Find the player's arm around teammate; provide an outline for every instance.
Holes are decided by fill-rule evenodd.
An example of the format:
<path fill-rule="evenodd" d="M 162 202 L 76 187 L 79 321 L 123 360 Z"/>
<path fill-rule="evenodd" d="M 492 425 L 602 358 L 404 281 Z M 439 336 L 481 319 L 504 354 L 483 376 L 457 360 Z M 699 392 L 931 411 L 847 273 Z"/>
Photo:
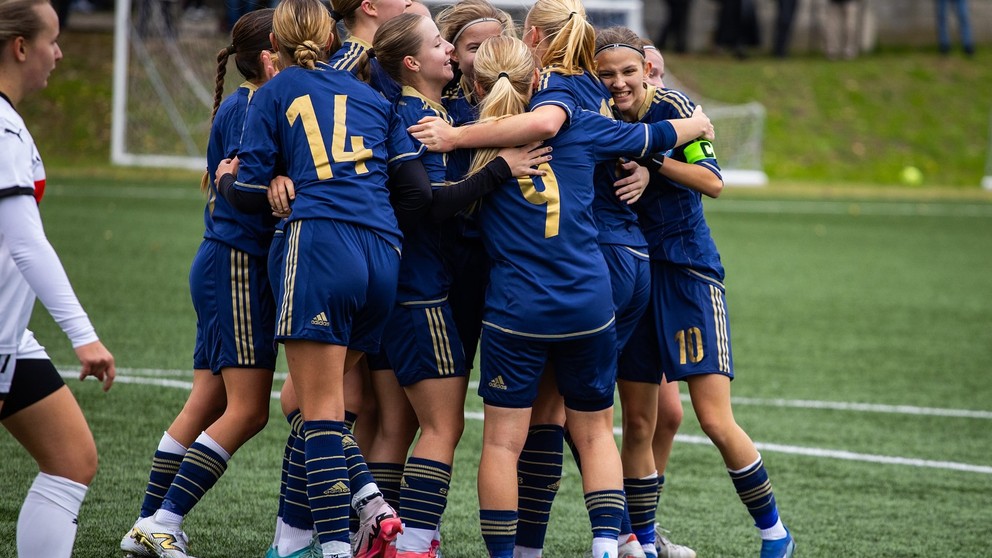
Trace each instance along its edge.
<path fill-rule="evenodd" d="M 733 371 L 723 278 L 724 270 L 703 215 L 701 194 L 716 198 L 724 185 L 711 143 L 702 139 L 666 154 L 652 155 L 652 183 L 637 205 L 639 220 L 649 244 L 652 268 L 651 323 L 641 330 L 644 334 L 631 348 L 640 353 L 642 369 L 654 372 L 660 382 L 662 370 L 667 382 L 686 380 L 695 412 L 705 433 L 720 451 L 738 493 L 762 534 L 761 558 L 792 556 L 795 546 L 790 533 L 781 522 L 768 476 L 753 442 L 734 420 L 730 399 L 730 383 Z M 617 38 L 600 56 L 600 73 L 613 92 L 618 107 L 626 120 L 648 122 L 688 114 L 694 107 L 682 93 L 648 85 L 641 103 L 634 102 L 634 94 L 644 87 L 638 75 L 645 70 L 643 54 L 635 37 Z M 643 426 L 650 426 L 651 403 L 647 399 L 638 406 L 644 413 Z M 674 408 L 677 391 L 669 390 L 669 406 Z M 683 215 L 677 220 L 663 219 L 663 215 Z M 666 463 L 658 463 L 660 471 Z"/>
<path fill-rule="evenodd" d="M 468 378 L 462 348 L 447 300 L 451 277 L 446 261 L 446 248 L 452 241 L 444 222 L 433 219 L 412 225 L 405 232 L 397 300 L 387 323 L 384 344 L 388 358 L 417 415 L 421 433 L 405 466 L 400 494 L 400 513 L 405 529 L 397 540 L 398 558 L 428 557 L 446 502 L 454 451 L 464 426 L 464 401 Z M 378 30 L 373 44 L 376 58 L 389 75 L 404 87 L 394 108 L 404 126 L 416 122 L 424 113 L 448 117 L 441 103 L 442 89 L 453 77 L 450 60 L 452 45 L 443 39 L 431 18 L 405 13 L 389 21 Z M 473 179 L 454 185 L 446 184 L 446 154 L 424 153 L 420 159 L 436 192 L 448 194 L 469 190 L 460 205 L 465 206 L 481 195 L 464 187 Z M 511 176 L 510 165 L 503 159 L 502 174 L 491 177 L 488 190 L 498 186 Z M 546 162 L 546 157 L 529 157 L 527 150 L 521 150 L 525 159 L 520 170 L 537 174 L 530 166 Z M 390 417 L 384 414 L 383 422 L 390 422 Z"/>
<path fill-rule="evenodd" d="M 96 376 L 108 390 L 115 377 L 114 358 L 98 339 L 91 323 L 80 305 L 57 256 L 44 234 L 38 206 L 44 192 L 45 172 L 37 147 L 15 107 L 25 98 L 46 86 L 50 73 L 63 55 L 58 44 L 59 28 L 57 15 L 47 0 L 1 0 L 0 5 L 0 126 L 0 242 L 0 327 L 0 422 L 35 460 L 40 470 L 22 505 L 17 525 L 17 552 L 21 558 L 37 557 L 69 558 L 74 543 L 78 510 L 97 469 L 97 452 L 93 437 L 78 405 L 46 353 L 26 328 L 37 296 L 69 338 L 82 366 L 80 377 Z"/>

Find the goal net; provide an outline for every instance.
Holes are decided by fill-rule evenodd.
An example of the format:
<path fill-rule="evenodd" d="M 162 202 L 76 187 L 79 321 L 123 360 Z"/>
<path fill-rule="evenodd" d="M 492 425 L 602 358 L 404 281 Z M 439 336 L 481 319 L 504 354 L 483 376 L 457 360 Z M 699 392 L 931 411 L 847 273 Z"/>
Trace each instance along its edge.
<path fill-rule="evenodd" d="M 229 43 L 229 33 L 220 30 L 218 15 L 205 16 L 201 8 L 196 14 L 182 14 L 179 0 L 116 0 L 111 160 L 114 164 L 170 168 L 204 169 L 216 71 L 216 53 Z M 715 144 L 726 184 L 733 185 L 763 185 L 768 181 L 762 169 L 762 141 L 765 111 L 761 104 L 731 105 L 710 100 L 685 89 L 669 73 L 665 84 L 685 92 L 696 102 L 702 104 L 718 131 Z M 597 26 L 622 25 L 643 32 L 642 0 L 586 0 L 584 4 L 591 20 Z M 531 2 L 527 0 L 493 0 L 494 4 L 512 13 L 516 22 L 522 22 Z M 224 94 L 232 92 L 241 81 L 233 61 L 229 61 Z M 455 0 L 424 0 L 435 12 Z"/>
<path fill-rule="evenodd" d="M 216 53 L 228 43 L 229 37 L 218 29 L 217 18 L 184 16 L 179 10 L 179 1 L 169 0 L 116 0 L 115 16 L 114 79 L 113 89 L 111 159 L 114 164 L 171 168 L 204 169 L 216 70 Z M 233 91 L 241 77 L 231 62 L 226 80 L 227 92 Z"/>

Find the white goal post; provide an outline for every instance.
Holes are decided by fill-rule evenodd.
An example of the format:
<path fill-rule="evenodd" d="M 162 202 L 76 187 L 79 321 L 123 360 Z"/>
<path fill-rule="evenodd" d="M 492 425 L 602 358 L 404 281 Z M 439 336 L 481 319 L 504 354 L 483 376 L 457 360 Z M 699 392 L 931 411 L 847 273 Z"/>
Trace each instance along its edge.
<path fill-rule="evenodd" d="M 203 170 L 212 108 L 217 52 L 229 43 L 230 36 L 217 30 L 216 19 L 191 18 L 179 13 L 179 2 L 174 0 L 116 0 L 111 149 L 111 162 L 119 165 Z M 718 131 L 715 143 L 726 185 L 763 185 L 768 182 L 761 161 L 765 111 L 759 103 L 740 105 L 721 104 L 686 91 L 694 101 L 703 105 Z M 644 34 L 642 0 L 586 0 L 584 4 L 590 19 L 597 26 L 623 25 Z M 491 0 L 495 5 L 512 13 L 516 22 L 521 22 L 532 2 L 521 0 Z M 229 63 L 225 84 L 225 93 L 233 92 L 241 80 L 233 63 Z M 457 0 L 423 0 L 435 11 Z M 685 91 L 676 81 L 669 86 Z"/>

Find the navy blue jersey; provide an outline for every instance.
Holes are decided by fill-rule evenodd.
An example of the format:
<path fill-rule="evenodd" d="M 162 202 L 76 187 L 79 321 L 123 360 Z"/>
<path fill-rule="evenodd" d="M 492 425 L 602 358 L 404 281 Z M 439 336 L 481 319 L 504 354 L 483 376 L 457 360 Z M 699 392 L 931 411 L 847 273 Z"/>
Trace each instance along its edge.
<path fill-rule="evenodd" d="M 387 186 L 387 166 L 419 155 L 408 134 L 385 99 L 349 72 L 337 71 L 322 63 L 313 71 L 296 66 L 283 70 L 256 93 L 249 107 L 240 153 L 241 165 L 236 187 L 250 191 L 265 189 L 278 169 L 293 180 L 297 194 L 289 221 L 308 219 L 332 219 L 372 229 L 396 247 L 401 237 L 389 198 Z"/>
<path fill-rule="evenodd" d="M 643 232 L 649 244 L 650 256 L 652 260 L 667 262 L 692 269 L 719 281 L 724 279 L 724 269 L 703 213 L 702 194 L 671 180 L 658 173 L 652 173 L 651 182 L 635 206 Z M 649 86 L 644 104 L 639 111 L 640 122 L 649 123 L 669 119 L 690 117 L 695 105 L 681 92 Z M 703 166 L 720 177 L 720 170 L 710 145 L 707 149 L 708 142 L 694 142 L 674 150 L 670 155 L 674 159 Z"/>
<path fill-rule="evenodd" d="M 234 209 L 217 191 L 214 181 L 216 170 L 221 160 L 237 155 L 241 141 L 249 101 L 257 87 L 246 81 L 231 95 L 224 100 L 219 107 L 212 125 L 207 150 L 207 171 L 210 182 L 209 197 L 204 212 L 205 238 L 217 241 L 254 256 L 264 256 L 268 251 L 276 221 L 270 214 L 247 214 Z"/>
<path fill-rule="evenodd" d="M 441 226 L 424 219 L 405 232 L 397 297 L 397 303 L 409 306 L 437 305 L 446 300 L 451 281 L 450 271 L 445 267 L 444 244 L 454 240 L 442 237 Z M 403 86 L 401 96 L 394 107 L 403 128 L 414 124 L 425 116 L 433 116 L 451 122 L 443 106 L 424 97 L 414 88 Z M 433 190 L 445 187 L 447 153 L 425 152 L 419 157 L 427 173 Z M 420 146 L 419 142 L 411 137 L 414 144 Z"/>
<path fill-rule="evenodd" d="M 616 170 L 617 162 L 610 160 L 597 165 L 593 177 L 595 187 L 594 212 L 599 232 L 599 241 L 604 244 L 616 244 L 637 248 L 646 248 L 647 244 L 639 228 L 636 215 L 630 207 L 616 196 L 614 184 L 618 178 Z M 532 100 L 532 106 L 551 104 L 562 107 L 567 113 L 580 108 L 595 112 L 613 118 L 612 97 L 607 88 L 590 72 L 572 76 L 560 74 L 552 67 L 543 72 L 538 90 Z"/>
<path fill-rule="evenodd" d="M 332 55 L 328 63 L 333 69 L 357 73 L 359 59 L 372 45 L 352 35 L 336 53 Z M 389 76 L 376 59 L 370 61 L 370 77 L 369 84 L 391 102 L 395 102 L 401 94 L 401 86 Z"/>
<path fill-rule="evenodd" d="M 442 98 L 442 102 L 454 126 L 461 126 L 476 121 L 478 117 L 477 101 L 465 88 L 465 84 L 463 78 L 455 81 L 455 85 L 445 90 Z M 452 181 L 459 181 L 466 176 L 470 167 L 472 150 L 466 149 L 458 149 L 449 153 L 447 178 Z"/>
<path fill-rule="evenodd" d="M 481 218 L 484 242 L 493 261 L 484 319 L 484 326 L 516 335 L 548 338 L 575 337 L 594 334 L 613 324 L 614 311 L 608 270 L 597 239 L 598 233 L 593 215 L 593 168 L 596 163 L 622 156 L 637 156 L 671 147 L 675 140 L 674 129 L 667 123 L 650 125 L 632 124 L 611 120 L 591 111 L 579 110 L 570 113 L 568 120 L 556 136 L 546 142 L 554 148 L 552 160 L 540 167 L 548 174 L 542 177 L 515 178 L 483 199 Z"/>

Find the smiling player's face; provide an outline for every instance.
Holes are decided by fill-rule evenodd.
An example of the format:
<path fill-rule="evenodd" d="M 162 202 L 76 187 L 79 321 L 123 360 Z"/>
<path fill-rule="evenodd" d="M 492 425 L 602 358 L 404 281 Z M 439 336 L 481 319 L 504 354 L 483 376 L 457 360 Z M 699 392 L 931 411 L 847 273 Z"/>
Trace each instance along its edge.
<path fill-rule="evenodd" d="M 633 116 L 636 120 L 636 112 L 643 103 L 646 92 L 644 87 L 645 69 L 645 62 L 643 57 L 636 51 L 630 48 L 622 47 L 604 49 L 597 57 L 597 75 L 610 92 L 617 107 L 625 116 Z"/>

